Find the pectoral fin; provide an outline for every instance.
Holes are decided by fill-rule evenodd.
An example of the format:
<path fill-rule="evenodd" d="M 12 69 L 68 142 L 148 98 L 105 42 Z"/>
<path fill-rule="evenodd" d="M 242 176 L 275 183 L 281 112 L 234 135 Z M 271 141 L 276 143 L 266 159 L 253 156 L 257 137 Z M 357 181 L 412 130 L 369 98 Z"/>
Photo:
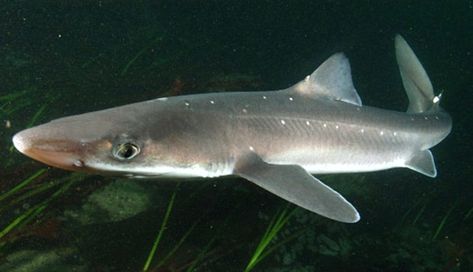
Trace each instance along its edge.
<path fill-rule="evenodd" d="M 237 165 L 234 174 L 242 177 L 275 194 L 282 198 L 308 210 L 337 221 L 352 223 L 359 221 L 360 217 L 356 209 L 342 196 L 319 180 L 315 178 L 299 165 L 282 165 L 268 164 L 255 154 Z"/>

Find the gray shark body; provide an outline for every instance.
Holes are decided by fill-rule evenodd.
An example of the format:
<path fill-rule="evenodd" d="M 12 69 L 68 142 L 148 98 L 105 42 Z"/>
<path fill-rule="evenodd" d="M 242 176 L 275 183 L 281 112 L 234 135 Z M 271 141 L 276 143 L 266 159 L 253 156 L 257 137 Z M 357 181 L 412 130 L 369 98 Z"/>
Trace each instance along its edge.
<path fill-rule="evenodd" d="M 215 177 L 229 175 L 240 176 L 293 203 L 329 218 L 343 222 L 357 222 L 360 215 L 346 199 L 310 174 L 375 171 L 397 167 L 407 167 L 431 177 L 437 176 L 435 166 L 430 149 L 447 136 L 451 129 L 451 118 L 438 105 L 440 97 L 435 95 L 427 75 L 411 49 L 401 37 L 396 36 L 396 53 L 402 77 L 410 102 L 407 113 L 362 106 L 361 101 L 352 84 L 349 62 L 343 54 L 335 54 L 321 65 L 312 75 L 290 88 L 276 91 L 254 92 L 214 93 L 162 98 L 91 113 L 62 118 L 18 133 L 13 140 L 18 150 L 45 163 L 68 170 L 118 174 L 133 177 Z"/>

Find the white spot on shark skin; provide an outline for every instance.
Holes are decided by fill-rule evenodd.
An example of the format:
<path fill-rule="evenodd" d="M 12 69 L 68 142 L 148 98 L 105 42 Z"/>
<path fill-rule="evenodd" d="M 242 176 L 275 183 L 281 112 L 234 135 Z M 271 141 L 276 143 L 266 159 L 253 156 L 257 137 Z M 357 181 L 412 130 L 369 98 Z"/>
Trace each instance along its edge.
<path fill-rule="evenodd" d="M 161 101 L 167 101 L 168 99 L 168 97 L 161 97 L 163 98 L 159 98 L 156 100 Z"/>
<path fill-rule="evenodd" d="M 215 101 L 213 100 L 208 101 L 211 103 L 209 104 L 215 104 Z"/>
<path fill-rule="evenodd" d="M 190 105 L 191 104 L 187 101 L 184 102 L 184 103 L 186 107 L 189 107 Z"/>
<path fill-rule="evenodd" d="M 423 118 L 426 120 L 430 119 L 426 116 Z"/>
<path fill-rule="evenodd" d="M 384 131 L 380 131 L 380 133 L 379 133 L 382 137 L 384 135 Z"/>
<path fill-rule="evenodd" d="M 289 100 L 292 101 L 294 100 L 293 97 L 289 97 Z"/>
<path fill-rule="evenodd" d="M 359 112 L 362 110 L 360 109 L 362 108 L 358 107 L 355 109 Z"/>
<path fill-rule="evenodd" d="M 365 133 L 363 132 L 366 130 L 362 129 L 360 131 L 361 133 Z"/>
<path fill-rule="evenodd" d="M 440 96 L 434 96 L 433 100 L 431 101 L 435 104 L 436 104 L 440 102 Z"/>
<path fill-rule="evenodd" d="M 79 160 L 75 160 L 73 163 L 73 165 L 80 168 L 84 166 L 84 165 L 83 161 Z"/>
<path fill-rule="evenodd" d="M 393 132 L 393 135 L 396 136 L 397 136 L 397 132 Z"/>
<path fill-rule="evenodd" d="M 306 121 L 306 125 L 309 126 L 311 125 L 309 121 Z"/>
<path fill-rule="evenodd" d="M 262 96 L 262 99 L 265 100 L 268 98 L 266 96 Z"/>
<path fill-rule="evenodd" d="M 325 124 L 324 122 L 323 127 L 326 128 L 327 126 L 326 122 Z"/>
<path fill-rule="evenodd" d="M 250 151 L 254 151 L 254 147 L 253 146 L 249 146 L 249 149 Z"/>
<path fill-rule="evenodd" d="M 409 119 L 412 121 L 416 120 L 412 117 Z"/>
<path fill-rule="evenodd" d="M 336 125 L 335 128 L 338 129 L 339 129 L 339 125 Z"/>
<path fill-rule="evenodd" d="M 244 113 L 247 113 L 247 109 L 243 108 L 245 109 L 242 109 L 243 114 Z"/>
<path fill-rule="evenodd" d="M 309 75 L 305 77 L 304 81 L 306 82 L 310 80 L 310 75 Z"/>
<path fill-rule="evenodd" d="M 439 117 L 437 116 L 434 117 L 436 118 L 434 119 L 439 120 Z"/>
<path fill-rule="evenodd" d="M 286 124 L 285 120 L 282 120 L 280 121 L 282 125 L 285 125 Z"/>

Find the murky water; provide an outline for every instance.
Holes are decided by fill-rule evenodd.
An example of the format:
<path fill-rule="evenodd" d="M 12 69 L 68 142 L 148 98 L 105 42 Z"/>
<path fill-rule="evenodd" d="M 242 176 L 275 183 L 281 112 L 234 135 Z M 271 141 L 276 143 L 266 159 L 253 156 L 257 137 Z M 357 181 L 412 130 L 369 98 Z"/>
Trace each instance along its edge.
<path fill-rule="evenodd" d="M 473 8 L 471 1 L 284 1 L 76 1 L 60 3 L 56 1 L 1 1 L 0 10 L 0 271 L 199 271 L 473 271 L 473 205 L 471 123 L 472 86 Z M 138 180 L 77 174 L 49 168 L 18 153 L 12 146 L 11 136 L 19 130 L 57 118 L 158 97 L 214 91 L 249 91 L 285 88 L 302 79 L 333 53 L 344 51 L 351 61 L 354 82 L 364 104 L 403 111 L 408 105 L 394 57 L 393 36 L 400 32 L 411 45 L 428 72 L 437 92 L 443 91 L 442 105 L 452 116 L 455 125 L 450 136 L 433 150 L 440 176 L 433 180 L 406 169 L 397 169 L 373 173 L 323 176 L 323 180 L 347 197 L 360 211 L 362 218 L 358 224 L 341 224 L 298 208 L 242 179 L 230 178 L 191 180 Z"/>

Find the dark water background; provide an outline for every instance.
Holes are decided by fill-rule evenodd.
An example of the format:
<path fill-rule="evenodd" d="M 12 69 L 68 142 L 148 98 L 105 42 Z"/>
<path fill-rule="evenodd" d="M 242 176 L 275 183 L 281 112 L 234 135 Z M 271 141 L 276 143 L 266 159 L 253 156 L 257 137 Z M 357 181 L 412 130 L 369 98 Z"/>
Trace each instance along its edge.
<path fill-rule="evenodd" d="M 0 5 L 0 190 L 0 270 L 10 271 L 141 271 L 161 225 L 171 197 L 175 192 L 175 198 L 166 228 L 151 267 L 153 271 L 244 271 L 270 221 L 284 209 L 295 210 L 269 247 L 270 252 L 253 271 L 473 271 L 473 187 L 471 107 L 473 103 L 473 1 L 106 1 L 2 1 Z M 94 176 L 73 176 L 61 170 L 50 169 L 19 154 L 11 148 L 11 135 L 27 127 L 60 117 L 164 96 L 213 91 L 282 89 L 302 79 L 334 52 L 344 51 L 351 61 L 354 82 L 364 104 L 402 111 L 408 105 L 394 58 L 393 38 L 396 33 L 402 34 L 411 45 L 426 69 L 436 90 L 444 92 L 442 105 L 452 116 L 454 123 L 452 134 L 433 150 L 439 174 L 434 181 L 404 168 L 366 174 L 325 176 L 321 178 L 349 198 L 362 214 L 360 223 L 347 225 L 331 221 L 293 206 L 243 180 L 230 178 L 182 182 L 177 186 L 175 181 L 134 181 Z M 35 173 L 37 177 L 24 187 L 6 196 L 7 192 Z M 110 215 L 103 201 L 122 210 Z M 176 252 L 158 267 L 159 262 L 175 248 Z"/>

